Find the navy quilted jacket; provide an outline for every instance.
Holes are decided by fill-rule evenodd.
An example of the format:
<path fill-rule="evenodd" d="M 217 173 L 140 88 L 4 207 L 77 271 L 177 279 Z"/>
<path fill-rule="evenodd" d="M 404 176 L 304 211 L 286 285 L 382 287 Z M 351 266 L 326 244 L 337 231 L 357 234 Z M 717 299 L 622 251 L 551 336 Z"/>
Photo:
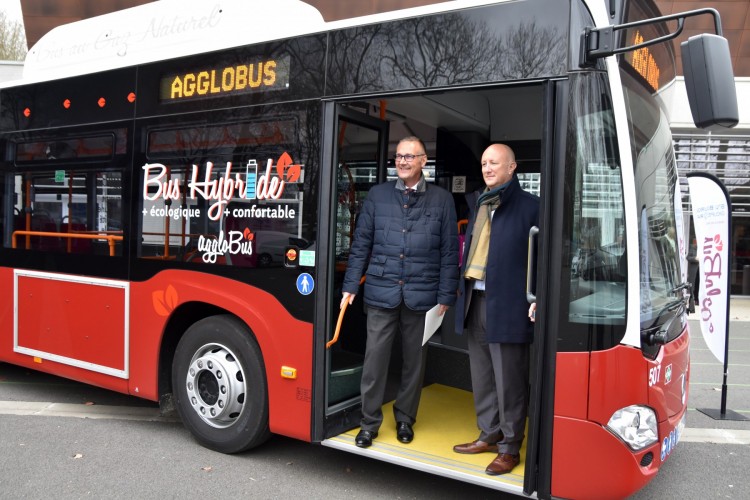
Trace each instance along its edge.
<path fill-rule="evenodd" d="M 427 184 L 425 191 L 407 194 L 395 188 L 396 181 L 376 185 L 368 193 L 358 218 L 342 290 L 357 295 L 361 276 L 366 272 L 364 300 L 367 305 L 384 308 L 396 308 L 402 301 L 412 310 L 425 311 L 438 304 L 455 305 L 458 282 L 458 243 L 456 213 L 453 199 L 449 192 L 433 184 Z"/>

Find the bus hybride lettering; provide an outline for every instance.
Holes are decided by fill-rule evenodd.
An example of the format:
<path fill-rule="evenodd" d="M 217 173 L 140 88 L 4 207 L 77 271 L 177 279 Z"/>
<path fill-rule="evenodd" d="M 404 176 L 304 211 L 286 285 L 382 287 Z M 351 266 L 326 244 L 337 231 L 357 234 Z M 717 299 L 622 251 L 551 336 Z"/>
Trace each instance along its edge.
<path fill-rule="evenodd" d="M 228 454 L 262 445 L 271 434 L 285 435 L 503 491 L 545 497 L 624 497 L 650 481 L 673 451 L 685 419 L 689 377 L 689 346 L 680 258 L 684 251 L 674 197 L 679 190 L 664 99 L 676 86 L 671 38 L 682 30 L 684 19 L 662 20 L 651 1 L 456 1 L 326 24 L 316 9 L 295 0 L 267 2 L 175 2 L 166 0 L 56 28 L 30 50 L 22 79 L 0 88 L 0 289 L 0 360 L 149 399 L 175 409 L 200 444 Z M 347 310 L 334 344 L 342 281 L 358 209 L 370 186 L 394 177 L 392 158 L 399 137 L 418 134 L 428 146 L 427 180 L 452 191 L 460 218 L 467 213 L 464 195 L 482 186 L 479 156 L 488 143 L 503 142 L 515 149 L 521 186 L 541 196 L 541 223 L 529 246 L 536 248 L 536 289 L 528 292 L 538 307 L 532 362 L 528 430 L 520 465 L 510 474 L 492 478 L 483 472 L 488 458 L 455 454 L 451 447 L 476 435 L 465 338 L 452 331 L 452 311 L 427 345 L 428 358 L 415 442 L 400 444 L 387 417 L 376 444 L 364 451 L 353 444 L 359 422 L 359 385 L 365 345 L 365 313 L 360 298 Z M 683 49 L 687 89 L 702 127 L 732 126 L 738 118 L 725 39 L 702 34 Z M 583 468 L 569 455 L 591 458 Z"/>

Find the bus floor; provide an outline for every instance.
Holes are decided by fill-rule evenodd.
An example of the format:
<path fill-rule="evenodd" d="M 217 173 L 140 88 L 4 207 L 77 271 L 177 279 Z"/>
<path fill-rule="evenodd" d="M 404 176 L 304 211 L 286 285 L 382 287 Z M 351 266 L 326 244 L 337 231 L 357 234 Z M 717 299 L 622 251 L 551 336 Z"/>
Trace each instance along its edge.
<path fill-rule="evenodd" d="M 438 384 L 433 384 L 423 388 L 417 420 L 414 426 L 415 438 L 410 444 L 404 444 L 397 440 L 391 401 L 383 407 L 384 421 L 372 446 L 365 449 L 356 447 L 355 440 L 359 427 L 323 441 L 323 445 L 443 476 L 514 493 L 520 493 L 523 487 L 526 444 L 521 450 L 521 463 L 510 473 L 499 476 L 490 476 L 485 473 L 485 467 L 497 456 L 492 453 L 465 455 L 455 453 L 452 449 L 455 444 L 473 441 L 478 435 L 472 393 L 467 391 Z"/>

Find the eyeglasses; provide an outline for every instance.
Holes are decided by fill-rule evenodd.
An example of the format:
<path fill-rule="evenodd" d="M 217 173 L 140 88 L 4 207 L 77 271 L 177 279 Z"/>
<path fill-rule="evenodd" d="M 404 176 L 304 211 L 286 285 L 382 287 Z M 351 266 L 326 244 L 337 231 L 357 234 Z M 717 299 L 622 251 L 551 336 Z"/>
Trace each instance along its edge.
<path fill-rule="evenodd" d="M 426 154 L 416 154 L 418 155 L 410 154 L 401 155 L 403 154 L 396 154 L 395 157 L 395 161 L 398 162 L 403 159 L 407 162 L 411 162 L 417 157 L 426 156 Z"/>

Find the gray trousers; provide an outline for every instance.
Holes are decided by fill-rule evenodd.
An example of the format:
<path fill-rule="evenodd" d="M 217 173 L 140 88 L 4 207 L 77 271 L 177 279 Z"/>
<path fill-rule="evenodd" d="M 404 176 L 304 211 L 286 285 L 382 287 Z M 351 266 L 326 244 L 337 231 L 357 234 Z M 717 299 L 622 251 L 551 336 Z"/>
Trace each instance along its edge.
<path fill-rule="evenodd" d="M 469 310 L 468 323 L 468 344 L 473 395 L 477 417 L 477 424 L 480 430 L 479 440 L 489 443 L 497 443 L 499 453 L 518 454 L 524 438 L 528 401 L 529 367 L 529 344 L 505 343 L 486 343 L 486 303 L 484 297 L 474 294 Z"/>
<path fill-rule="evenodd" d="M 397 333 L 401 331 L 403 360 L 400 385 L 393 409 L 396 422 L 415 423 L 420 398 L 424 373 L 424 360 L 426 351 L 422 345 L 426 312 L 411 310 L 402 303 L 398 307 L 391 309 L 367 307 L 367 342 L 361 382 L 362 408 L 361 429 L 371 431 L 378 431 L 383 419 L 382 407 L 384 398 L 393 341 Z"/>

